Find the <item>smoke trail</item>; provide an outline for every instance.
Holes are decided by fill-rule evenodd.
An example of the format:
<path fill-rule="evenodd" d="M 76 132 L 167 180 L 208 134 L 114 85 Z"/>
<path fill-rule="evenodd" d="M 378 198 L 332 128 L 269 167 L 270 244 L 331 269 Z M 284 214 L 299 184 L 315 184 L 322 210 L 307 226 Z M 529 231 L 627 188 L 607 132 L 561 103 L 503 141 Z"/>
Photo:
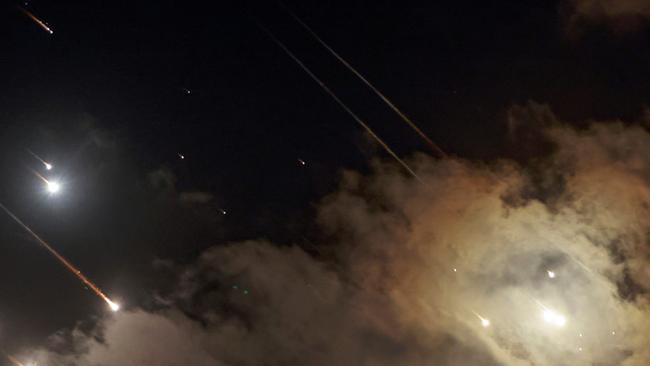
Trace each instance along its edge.
<path fill-rule="evenodd" d="M 315 39 L 335 57 L 339 61 L 353 73 L 381 99 L 406 123 L 424 140 L 435 153 L 441 157 L 445 157 L 448 155 L 436 144 L 410 119 L 380 91 L 352 66 L 324 41 L 312 29 L 293 12 L 280 2 L 281 7 L 285 9 L 291 16 L 298 23 Z"/>
<path fill-rule="evenodd" d="M 420 177 L 400 158 L 397 155 L 373 130 L 361 119 L 328 87 L 299 59 L 268 29 L 261 24 L 257 23 L 258 27 L 262 30 L 290 57 L 328 94 L 360 125 L 400 164 L 414 177 L 419 181 L 424 184 Z"/>
<path fill-rule="evenodd" d="M 46 249 L 62 264 L 79 279 L 83 282 L 82 283 L 92 289 L 95 294 L 105 301 L 113 311 L 119 310 L 119 305 L 109 299 L 107 295 L 105 295 L 103 291 L 91 281 L 78 269 L 70 262 L 33 231 L 15 215 L 6 207 L 0 202 L 0 207 L 15 221 L 22 227 L 40 244 Z"/>

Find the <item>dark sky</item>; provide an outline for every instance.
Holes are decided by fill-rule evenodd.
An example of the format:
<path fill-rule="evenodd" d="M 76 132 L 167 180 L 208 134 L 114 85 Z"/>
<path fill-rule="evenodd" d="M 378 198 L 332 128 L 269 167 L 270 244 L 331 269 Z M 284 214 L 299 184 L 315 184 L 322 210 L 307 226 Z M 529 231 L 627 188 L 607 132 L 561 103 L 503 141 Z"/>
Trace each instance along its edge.
<path fill-rule="evenodd" d="M 275 3 L 148 1 L 34 1 L 4 5 L 1 15 L 0 110 L 0 200 L 127 308 L 154 307 L 153 292 L 165 288 L 167 278 L 151 265 L 158 258 L 182 264 L 192 262 L 204 249 L 232 241 L 265 238 L 281 244 L 319 242 L 324 236 L 313 223 L 315 203 L 338 186 L 343 168 L 368 172 L 370 159 L 387 157 L 332 100 L 256 27 L 256 21 L 263 22 L 403 157 L 428 147 L 366 88 L 324 50 Z M 650 90 L 648 27 L 622 32 L 597 21 L 568 36 L 569 3 L 552 1 L 436 2 L 427 5 L 388 1 L 289 1 L 285 2 L 346 59 L 370 79 L 450 155 L 481 161 L 499 158 L 526 159 L 507 142 L 506 111 L 513 105 L 533 101 L 551 106 L 558 118 L 581 127 L 587 120 L 635 119 L 642 115 Z M 8 351 L 40 346 L 53 332 L 96 319 L 106 307 L 7 217 L 0 217 L 0 344 Z M 26 148 L 56 165 L 51 175 L 64 183 L 61 194 L 49 197 L 31 170 L 44 171 Z M 14 6 L 22 5 L 54 28 L 50 36 Z M 208 204 L 191 200 L 198 197 L 211 197 Z"/>

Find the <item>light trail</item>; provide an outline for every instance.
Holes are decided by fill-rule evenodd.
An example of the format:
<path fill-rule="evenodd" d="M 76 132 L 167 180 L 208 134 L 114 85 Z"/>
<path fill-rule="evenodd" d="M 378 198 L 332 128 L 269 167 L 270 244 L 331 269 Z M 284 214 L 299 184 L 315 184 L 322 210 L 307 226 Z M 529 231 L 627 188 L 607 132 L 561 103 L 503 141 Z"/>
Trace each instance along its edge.
<path fill-rule="evenodd" d="M 317 33 L 281 2 L 280 1 L 280 6 L 285 9 L 296 22 L 298 23 L 315 39 L 349 70 L 354 74 L 381 99 L 407 124 L 422 138 L 435 153 L 441 157 L 447 157 L 446 153 L 425 134 L 422 130 L 379 90 L 371 83 L 358 71 L 322 39 Z"/>
<path fill-rule="evenodd" d="M 24 364 L 14 357 L 8 354 L 6 354 L 7 359 L 13 364 L 16 366 L 25 366 Z"/>
<path fill-rule="evenodd" d="M 47 191 L 52 194 L 55 194 L 59 192 L 61 188 L 61 184 L 53 180 L 49 180 L 44 177 L 39 173 L 31 169 L 32 173 L 34 174 L 46 184 Z"/>
<path fill-rule="evenodd" d="M 53 167 L 54 166 L 50 163 L 46 161 L 29 149 L 26 149 L 26 151 L 39 161 L 45 166 L 46 170 L 51 170 Z"/>
<path fill-rule="evenodd" d="M 425 184 L 423 180 L 400 158 L 397 155 L 373 130 L 359 117 L 320 79 L 294 54 L 268 29 L 260 23 L 258 21 L 257 25 L 262 30 L 295 62 L 340 106 L 383 147 L 386 152 L 390 155 L 415 178 L 421 183 Z"/>
<path fill-rule="evenodd" d="M 50 245 L 33 231 L 5 206 L 0 202 L 0 207 L 16 222 L 24 229 L 42 246 L 60 262 L 63 266 L 77 277 L 83 284 L 91 289 L 99 297 L 107 303 L 112 311 L 118 311 L 120 308 L 119 304 L 114 302 L 96 285 L 86 277 L 83 273 L 64 257 L 60 254 Z"/>
<path fill-rule="evenodd" d="M 19 6 L 17 6 L 18 9 L 31 19 L 44 30 L 50 34 L 54 34 L 53 30 L 42 21 L 30 12 L 23 8 Z"/>
<path fill-rule="evenodd" d="M 481 315 L 474 311 L 471 312 L 480 320 L 480 322 L 482 327 L 486 328 L 490 326 L 491 324 L 490 320 L 481 316 Z"/>

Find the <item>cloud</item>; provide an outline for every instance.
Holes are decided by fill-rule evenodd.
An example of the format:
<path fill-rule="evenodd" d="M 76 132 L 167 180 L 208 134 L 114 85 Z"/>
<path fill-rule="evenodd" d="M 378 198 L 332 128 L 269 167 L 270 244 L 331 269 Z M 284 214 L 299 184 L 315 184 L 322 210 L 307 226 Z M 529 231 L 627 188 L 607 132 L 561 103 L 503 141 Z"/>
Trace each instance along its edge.
<path fill-rule="evenodd" d="M 532 160 L 524 166 L 508 160 L 480 163 L 457 159 L 433 160 L 421 154 L 410 159 L 425 185 L 403 175 L 392 164 L 378 162 L 372 175 L 345 172 L 339 189 L 321 201 L 317 220 L 327 241 L 319 245 L 334 253 L 328 259 L 311 256 L 298 247 L 257 240 L 216 246 L 203 253 L 195 263 L 184 267 L 166 263 L 165 268 L 180 268 L 175 290 L 160 295 L 160 309 L 134 309 L 106 316 L 91 330 L 72 330 L 67 352 L 46 348 L 33 351 L 43 364 L 105 365 L 359 365 L 614 365 L 637 366 L 650 364 L 650 306 L 650 245 L 650 135 L 644 128 L 619 122 L 597 123 L 579 131 L 560 123 L 547 106 L 531 104 L 514 107 L 509 115 L 512 131 L 540 120 L 539 130 L 522 136 L 542 136 L 553 147 L 551 155 Z M 547 322 L 549 311 L 565 317 L 566 324 Z M 491 327 L 483 328 L 480 318 L 490 319 Z M 522 134 L 513 132 L 511 139 L 516 143 Z"/>
<path fill-rule="evenodd" d="M 149 173 L 148 178 L 150 183 L 153 187 L 162 191 L 174 191 L 177 179 L 174 173 L 168 168 L 164 167 L 161 167 Z"/>
<path fill-rule="evenodd" d="M 581 28 L 587 24 L 605 24 L 617 32 L 622 32 L 634 30 L 650 19 L 650 3 L 646 0 L 569 0 L 567 4 L 569 11 L 567 26 L 567 30 L 571 33 L 579 33 Z"/>
<path fill-rule="evenodd" d="M 208 203 L 214 199 L 214 195 L 212 193 L 203 191 L 187 191 L 177 192 L 177 186 L 178 177 L 167 167 L 161 167 L 148 173 L 148 178 L 149 184 L 160 193 L 163 197 L 172 197 L 176 200 L 177 199 L 180 204 L 185 205 L 205 204 Z"/>
<path fill-rule="evenodd" d="M 204 204 L 210 202 L 214 198 L 213 194 L 208 192 L 196 191 L 190 192 L 181 192 L 179 196 L 179 201 L 183 204 Z"/>

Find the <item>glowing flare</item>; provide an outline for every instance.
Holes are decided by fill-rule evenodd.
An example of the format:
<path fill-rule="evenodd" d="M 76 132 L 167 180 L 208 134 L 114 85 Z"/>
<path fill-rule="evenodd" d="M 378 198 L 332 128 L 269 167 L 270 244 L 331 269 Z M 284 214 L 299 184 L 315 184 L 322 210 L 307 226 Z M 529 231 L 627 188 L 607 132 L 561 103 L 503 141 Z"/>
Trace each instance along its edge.
<path fill-rule="evenodd" d="M 555 272 L 549 270 L 548 272 L 547 270 L 548 277 L 552 279 L 556 277 L 556 276 Z"/>
<path fill-rule="evenodd" d="M 545 322 L 552 324 L 559 327 L 563 327 L 565 326 L 567 321 L 565 317 L 562 315 L 557 313 L 552 310 L 546 308 L 543 312 L 543 318 Z"/>
<path fill-rule="evenodd" d="M 106 301 L 109 305 L 110 309 L 114 312 L 116 312 L 120 310 L 120 305 L 108 299 L 106 299 Z"/>
<path fill-rule="evenodd" d="M 481 325 L 486 328 L 490 326 L 491 323 L 489 319 L 481 318 Z"/>
<path fill-rule="evenodd" d="M 35 153 L 29 149 L 26 149 L 26 151 L 45 166 L 46 170 L 51 170 L 53 167 L 53 165 L 43 159 Z"/>
<path fill-rule="evenodd" d="M 481 316 L 481 315 L 476 312 L 472 311 L 472 312 L 480 321 L 481 325 L 485 328 L 489 327 L 491 324 L 490 320 Z"/>
<path fill-rule="evenodd" d="M 59 183 L 55 181 L 47 181 L 47 184 L 46 182 L 48 192 L 54 194 L 58 192 L 59 192 L 60 188 L 61 188 Z"/>

